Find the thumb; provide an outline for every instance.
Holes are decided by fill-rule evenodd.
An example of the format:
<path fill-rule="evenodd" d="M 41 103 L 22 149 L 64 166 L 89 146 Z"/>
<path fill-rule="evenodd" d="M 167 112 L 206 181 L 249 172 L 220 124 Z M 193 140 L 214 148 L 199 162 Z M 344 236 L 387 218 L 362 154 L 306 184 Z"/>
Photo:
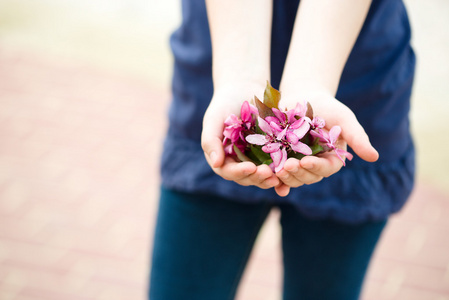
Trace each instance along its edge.
<path fill-rule="evenodd" d="M 350 116 L 346 117 L 341 125 L 343 130 L 342 131 L 342 137 L 358 156 L 364 160 L 370 162 L 374 162 L 378 160 L 379 156 L 377 151 L 371 144 L 368 136 L 363 128 L 353 113 Z"/>
<path fill-rule="evenodd" d="M 209 120 L 209 118 L 205 117 L 203 123 L 203 127 L 201 139 L 201 145 L 203 150 L 205 154 L 206 159 L 211 167 L 216 168 L 223 166 L 225 155 L 222 141 L 223 135 L 223 123 L 217 122 L 217 120 Z"/>

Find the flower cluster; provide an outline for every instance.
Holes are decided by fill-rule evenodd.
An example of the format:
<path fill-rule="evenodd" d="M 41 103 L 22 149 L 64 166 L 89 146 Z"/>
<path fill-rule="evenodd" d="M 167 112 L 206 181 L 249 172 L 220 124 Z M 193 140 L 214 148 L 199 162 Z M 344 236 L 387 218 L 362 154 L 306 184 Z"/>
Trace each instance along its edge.
<path fill-rule="evenodd" d="M 235 156 L 242 161 L 253 161 L 256 165 L 265 164 L 269 165 L 274 172 L 279 172 L 283 167 L 286 160 L 291 157 L 299 159 L 309 155 L 315 155 L 332 150 L 345 165 L 345 158 L 352 160 L 352 154 L 337 147 L 337 141 L 342 129 L 338 126 L 332 127 L 328 133 L 325 129 L 325 120 L 318 117 L 313 117 L 313 111 L 310 103 L 298 104 L 294 109 L 281 111 L 278 106 L 281 94 L 267 83 L 263 103 L 255 96 L 255 106 L 245 101 L 241 108 L 240 117 L 232 115 L 225 120 L 224 137 L 223 143 L 226 154 Z"/>

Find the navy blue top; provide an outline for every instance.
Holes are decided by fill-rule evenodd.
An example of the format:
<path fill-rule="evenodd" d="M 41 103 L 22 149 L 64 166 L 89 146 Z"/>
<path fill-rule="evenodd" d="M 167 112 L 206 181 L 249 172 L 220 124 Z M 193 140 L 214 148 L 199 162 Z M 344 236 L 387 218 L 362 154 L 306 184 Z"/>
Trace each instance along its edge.
<path fill-rule="evenodd" d="M 373 145 L 380 152 L 380 159 L 375 163 L 367 163 L 356 156 L 342 170 L 318 183 L 293 189 L 287 197 L 283 198 L 276 195 L 273 189 L 265 190 L 254 187 L 245 187 L 223 179 L 214 173 L 206 162 L 200 143 L 203 116 L 213 94 L 210 36 L 204 0 L 182 0 L 182 24 L 172 35 L 170 41 L 175 61 L 172 86 L 173 99 L 169 113 L 169 128 L 165 142 L 161 165 L 162 183 L 164 187 L 186 192 L 206 193 L 227 197 L 236 201 L 251 202 L 268 201 L 276 203 L 290 202 L 306 215 L 315 218 L 329 218 L 343 222 L 355 223 L 364 221 L 385 219 L 388 215 L 399 210 L 404 204 L 412 189 L 414 177 L 414 149 L 409 130 L 409 105 L 415 65 L 415 57 L 410 44 L 410 26 L 402 0 L 374 0 L 372 4 L 363 27 L 344 69 L 336 98 L 351 108 L 366 131 Z M 273 4 L 273 20 L 271 54 L 271 84 L 278 88 L 287 53 L 299 0 L 275 0 Z"/>

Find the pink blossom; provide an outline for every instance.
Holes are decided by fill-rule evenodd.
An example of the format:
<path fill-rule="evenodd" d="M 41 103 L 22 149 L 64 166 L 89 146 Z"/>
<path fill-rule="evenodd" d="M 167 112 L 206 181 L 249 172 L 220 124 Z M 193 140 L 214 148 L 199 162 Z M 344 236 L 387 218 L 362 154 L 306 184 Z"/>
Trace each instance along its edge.
<path fill-rule="evenodd" d="M 312 136 L 319 138 L 319 142 L 324 144 L 330 148 L 334 149 L 336 147 L 335 144 L 341 132 L 341 127 L 339 126 L 333 126 L 329 132 L 326 132 L 326 131 L 322 129 L 318 129 L 318 133 L 315 129 L 310 132 Z"/>
<path fill-rule="evenodd" d="M 285 113 L 280 110 L 276 108 L 272 108 L 272 110 L 275 116 L 269 116 L 264 119 L 269 123 L 274 122 L 283 128 L 284 128 L 288 125 L 291 125 L 297 121 L 303 119 L 311 123 L 311 120 L 307 117 L 305 116 L 307 109 L 307 107 L 297 103 L 296 107 L 293 109 L 285 111 Z"/>
<path fill-rule="evenodd" d="M 319 117 L 314 117 L 311 123 L 311 125 L 315 128 L 320 128 L 318 129 L 324 128 L 325 124 L 325 120 Z"/>
<path fill-rule="evenodd" d="M 259 134 L 253 134 L 246 137 L 247 143 L 263 146 L 262 151 L 269 154 L 273 161 L 273 166 L 275 173 L 281 170 L 287 158 L 287 148 L 305 155 L 311 155 L 312 151 L 310 147 L 299 141 L 306 135 L 310 128 L 309 123 L 303 118 L 299 119 L 293 118 L 293 124 L 289 124 L 287 115 L 274 108 L 273 109 L 275 116 L 266 117 L 265 120 L 258 116 L 258 122 L 259 128 L 267 135 Z"/>
<path fill-rule="evenodd" d="M 238 117 L 236 115 L 232 114 L 225 121 L 225 128 L 223 132 L 223 134 L 225 138 L 225 140 L 229 139 L 232 143 L 236 142 L 241 136 L 243 129 L 243 124 L 242 120 Z"/>
<path fill-rule="evenodd" d="M 289 129 L 287 133 L 287 139 L 290 144 L 290 147 L 296 152 L 301 153 L 305 155 L 311 155 L 312 151 L 310 147 L 299 141 L 309 132 L 310 126 L 305 118 L 301 118 L 293 123 L 293 124 L 289 126 Z"/>
<path fill-rule="evenodd" d="M 272 109 L 276 117 L 270 116 L 265 119 L 265 120 L 269 121 L 271 126 L 278 131 L 283 131 L 281 130 L 287 129 L 286 136 L 287 141 L 292 150 L 301 153 L 305 155 L 311 155 L 312 151 L 309 146 L 299 141 L 309 132 L 311 122 L 309 118 L 305 116 L 306 109 L 298 103 L 295 109 L 289 110 L 284 113 L 279 110 L 275 108 Z"/>
<path fill-rule="evenodd" d="M 330 131 L 323 130 L 326 124 L 325 120 L 319 117 L 313 117 L 313 110 L 310 104 L 306 102 L 302 104 L 297 103 L 295 108 L 289 110 L 285 107 L 279 108 L 280 93 L 267 84 L 263 102 L 255 98 L 257 108 L 246 101 L 241 106 L 240 116 L 231 115 L 224 121 L 223 138 L 223 145 L 226 155 L 236 155 L 242 161 L 250 160 L 257 164 L 264 163 L 271 161 L 270 168 L 275 172 L 281 171 L 288 157 L 300 158 L 304 155 L 311 155 L 315 152 L 322 152 L 333 151 L 345 166 L 345 158 L 351 160 L 354 155 L 337 147 L 338 139 L 342 129 L 338 126 L 332 127 Z M 250 146 L 248 144 L 257 145 L 258 147 Z"/>
<path fill-rule="evenodd" d="M 265 153 L 269 153 L 273 161 L 274 172 L 278 172 L 282 169 L 284 164 L 287 159 L 287 153 L 285 149 L 283 144 L 283 140 L 287 132 L 287 128 L 281 131 L 278 130 L 278 126 L 273 120 L 270 124 L 262 118 L 258 116 L 258 122 L 259 128 L 267 135 L 259 134 L 252 134 L 247 136 L 246 139 L 247 143 L 263 146 L 262 149 Z"/>
<path fill-rule="evenodd" d="M 293 122 L 293 118 L 297 116 L 297 117 L 301 118 L 306 116 L 307 108 L 307 103 L 304 101 L 302 105 L 299 103 L 297 103 L 295 108 L 290 110 L 287 110 L 284 106 L 283 110 L 287 112 L 286 113 L 288 120 L 290 123 Z"/>
<path fill-rule="evenodd" d="M 344 158 L 345 156 L 348 160 L 352 160 L 353 156 L 352 154 L 344 150 L 337 148 L 336 144 L 339 136 L 341 132 L 341 127 L 339 126 L 333 126 L 329 132 L 327 132 L 322 129 L 318 129 L 317 128 L 318 132 L 314 130 L 310 131 L 310 134 L 315 137 L 319 138 L 319 142 L 324 144 L 326 146 L 331 150 L 335 150 L 335 152 L 338 157 L 343 163 L 345 166 L 345 162 Z"/>
<path fill-rule="evenodd" d="M 235 145 L 243 152 L 246 146 L 244 135 L 244 131 L 249 129 L 255 125 L 255 116 L 259 115 L 257 109 L 246 101 L 242 105 L 240 115 L 240 117 L 235 116 L 237 115 L 232 114 L 226 119 L 224 123 L 225 127 L 223 133 L 224 138 L 223 142 L 225 153 L 230 154 L 234 154 L 233 145 Z"/>

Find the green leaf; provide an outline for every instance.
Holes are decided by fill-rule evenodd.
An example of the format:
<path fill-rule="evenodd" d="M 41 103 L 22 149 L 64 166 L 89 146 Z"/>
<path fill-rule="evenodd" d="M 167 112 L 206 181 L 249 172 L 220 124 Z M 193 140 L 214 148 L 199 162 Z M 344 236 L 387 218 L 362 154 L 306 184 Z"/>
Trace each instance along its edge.
<path fill-rule="evenodd" d="M 288 158 L 295 158 L 299 160 L 301 160 L 305 155 L 298 152 L 292 151 L 288 153 Z"/>
<path fill-rule="evenodd" d="M 259 147 L 252 145 L 251 144 L 250 151 L 250 152 L 256 156 L 260 162 L 263 162 L 272 158 L 271 157 L 268 153 L 266 153 Z"/>
<path fill-rule="evenodd" d="M 267 106 L 263 103 L 255 96 L 255 103 L 257 110 L 258 108 L 259 116 L 264 119 L 268 116 L 275 116 L 272 110 Z"/>
<path fill-rule="evenodd" d="M 256 120 L 255 132 L 256 134 L 260 134 L 264 135 L 267 134 L 260 129 L 258 120 Z"/>
<path fill-rule="evenodd" d="M 278 106 L 281 96 L 280 92 L 272 87 L 269 82 L 270 81 L 267 81 L 267 85 L 265 90 L 264 93 L 264 102 L 263 102 L 267 107 L 272 108 L 278 108 Z"/>
<path fill-rule="evenodd" d="M 268 165 L 269 165 L 274 162 L 273 161 L 270 157 L 270 159 L 263 162 L 263 164 Z"/>
<path fill-rule="evenodd" d="M 322 146 L 318 144 L 315 144 L 310 147 L 312 150 L 312 154 L 310 155 L 315 155 L 323 151 L 324 150 Z"/>
<path fill-rule="evenodd" d="M 233 145 L 233 149 L 237 156 L 239 160 L 243 162 L 247 161 L 251 161 L 251 159 L 249 159 L 246 155 L 241 152 L 239 148 L 235 145 Z"/>
<path fill-rule="evenodd" d="M 248 151 L 246 154 L 248 158 L 250 158 L 252 162 L 256 164 L 257 165 L 263 164 L 262 163 L 252 152 Z"/>

